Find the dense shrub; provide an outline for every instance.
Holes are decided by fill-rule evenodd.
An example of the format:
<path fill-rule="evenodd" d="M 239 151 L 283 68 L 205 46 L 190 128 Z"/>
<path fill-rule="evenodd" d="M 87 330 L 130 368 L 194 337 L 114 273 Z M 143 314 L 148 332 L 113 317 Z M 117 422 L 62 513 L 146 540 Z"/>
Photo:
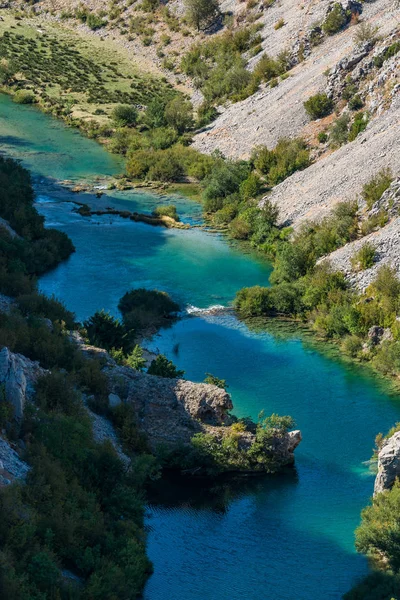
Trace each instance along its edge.
<path fill-rule="evenodd" d="M 153 211 L 153 215 L 158 217 L 165 216 L 169 217 L 175 220 L 176 221 L 180 221 L 179 216 L 175 205 L 166 205 L 164 206 L 160 206 L 156 207 Z"/>
<path fill-rule="evenodd" d="M 362 196 L 366 203 L 369 210 L 371 209 L 375 202 L 379 200 L 384 192 L 388 189 L 393 180 L 393 177 L 390 169 L 386 168 L 379 171 L 368 183 L 364 184 L 362 191 Z"/>
<path fill-rule="evenodd" d="M 219 5 L 217 0 L 185 0 L 186 16 L 189 22 L 195 26 L 198 31 L 211 23 L 219 15 Z"/>
<path fill-rule="evenodd" d="M 159 327 L 168 322 L 179 310 L 179 305 L 171 299 L 167 293 L 155 290 L 147 290 L 143 288 L 139 288 L 126 293 L 120 300 L 118 307 L 122 314 L 125 325 L 138 331 L 151 327 Z"/>
<path fill-rule="evenodd" d="M 351 264 L 354 270 L 364 270 L 369 268 L 373 266 L 375 259 L 376 253 L 376 249 L 374 245 L 368 242 L 363 244 L 359 250 L 352 256 L 351 260 Z"/>
<path fill-rule="evenodd" d="M 324 93 L 319 93 L 310 97 L 308 100 L 304 102 L 304 107 L 307 113 L 313 120 L 317 119 L 322 118 L 328 115 L 333 111 L 334 105 L 333 100 Z"/>
<path fill-rule="evenodd" d="M 18 104 L 32 104 L 36 101 L 34 93 L 28 90 L 21 89 L 16 92 L 13 97 L 13 101 Z"/>
<path fill-rule="evenodd" d="M 183 377 L 185 371 L 181 370 L 178 370 L 172 361 L 168 360 L 165 355 L 159 354 L 157 358 L 152 361 L 148 369 L 147 374 L 161 377 L 174 379 Z"/>
<path fill-rule="evenodd" d="M 90 343 L 95 346 L 99 346 L 107 350 L 116 349 L 122 349 L 126 352 L 132 347 L 133 337 L 133 332 L 128 330 L 119 320 L 103 310 L 97 312 L 83 323 Z"/>
<path fill-rule="evenodd" d="M 299 138 L 292 139 L 286 138 L 281 138 L 273 150 L 269 150 L 264 146 L 259 146 L 254 149 L 251 159 L 257 170 L 267 177 L 268 181 L 271 185 L 276 185 L 288 177 L 296 171 L 305 169 L 310 163 L 309 149 L 303 139 Z"/>
<path fill-rule="evenodd" d="M 344 9 L 340 3 L 335 3 L 323 22 L 322 25 L 322 30 L 328 35 L 333 35 L 343 29 L 350 20 L 351 16 L 351 12 Z"/>
<path fill-rule="evenodd" d="M 113 119 L 117 126 L 122 127 L 134 127 L 137 123 L 139 114 L 137 109 L 133 106 L 125 105 L 117 105 L 113 110 L 111 115 Z"/>

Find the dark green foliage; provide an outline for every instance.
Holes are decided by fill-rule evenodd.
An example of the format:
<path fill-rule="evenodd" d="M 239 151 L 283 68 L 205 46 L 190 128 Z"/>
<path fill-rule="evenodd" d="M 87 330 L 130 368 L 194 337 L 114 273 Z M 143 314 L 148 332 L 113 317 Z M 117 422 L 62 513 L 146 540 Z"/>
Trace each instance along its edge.
<path fill-rule="evenodd" d="M 204 192 L 203 190 L 204 210 L 207 212 L 214 212 L 223 207 L 225 198 L 239 191 L 241 184 L 247 179 L 250 174 L 250 165 L 244 161 L 236 161 L 224 160 L 220 158 L 216 160 L 215 165 L 211 173 L 203 180 Z"/>
<path fill-rule="evenodd" d="M 117 319 L 103 310 L 97 312 L 84 323 L 88 338 L 92 345 L 99 346 L 107 350 L 116 349 L 122 349 L 127 352 L 131 347 L 132 343 L 133 333 L 127 330 L 125 326 Z"/>
<path fill-rule="evenodd" d="M 325 93 L 320 93 L 310 97 L 307 101 L 304 102 L 304 107 L 307 113 L 312 120 L 322 118 L 328 115 L 332 112 L 334 107 L 334 103 L 332 99 L 328 97 Z"/>
<path fill-rule="evenodd" d="M 350 121 L 350 116 L 345 113 L 337 119 L 333 124 L 330 130 L 330 142 L 333 147 L 339 147 L 347 143 L 348 139 L 348 133 Z"/>
<path fill-rule="evenodd" d="M 24 238 L 13 237 L 4 227 L 0 227 L 0 288 L 2 292 L 11 295 L 16 295 L 30 293 L 34 287 L 34 281 L 33 276 L 42 274 L 69 256 L 74 250 L 72 243 L 66 234 L 50 229 L 44 229 L 43 219 L 37 212 L 33 205 L 34 198 L 29 173 L 15 161 L 0 156 L 0 217 L 7 220 L 16 233 Z"/>
<path fill-rule="evenodd" d="M 318 133 L 318 141 L 322 144 L 326 143 L 328 139 L 328 136 L 326 132 L 322 131 Z"/>
<path fill-rule="evenodd" d="M 143 288 L 139 288 L 126 293 L 120 300 L 118 307 L 122 314 L 125 325 L 138 331 L 150 328 L 158 328 L 165 324 L 172 319 L 179 310 L 179 305 L 171 299 L 167 293 L 155 290 L 148 290 Z"/>
<path fill-rule="evenodd" d="M 306 144 L 303 139 L 299 138 L 292 139 L 286 138 L 281 138 L 273 150 L 269 150 L 264 146 L 259 146 L 254 149 L 251 159 L 256 169 L 266 176 L 270 185 L 276 185 L 288 177 L 297 170 L 302 170 L 307 167 L 310 163 L 309 151 Z"/>
<path fill-rule="evenodd" d="M 199 32 L 201 28 L 205 28 L 215 20 L 219 13 L 219 5 L 217 0 L 185 0 L 186 16 L 189 22 L 196 27 Z"/>
<path fill-rule="evenodd" d="M 366 508 L 362 512 L 362 523 L 356 531 L 356 546 L 359 551 L 366 553 L 380 554 L 384 556 L 388 559 L 389 565 L 397 574 L 400 569 L 400 543 L 397 532 L 399 527 L 400 503 L 400 483 L 396 482 L 390 492 L 378 494 L 373 500 L 372 505 Z"/>
<path fill-rule="evenodd" d="M 204 382 L 208 384 L 214 385 L 220 388 L 225 390 L 229 387 L 224 379 L 221 379 L 209 373 L 206 373 L 206 378 L 205 376 Z"/>
<path fill-rule="evenodd" d="M 134 127 L 137 123 L 139 114 L 137 109 L 133 106 L 125 105 L 117 105 L 113 110 L 111 115 L 117 126 L 122 127 Z"/>
<path fill-rule="evenodd" d="M 26 317 L 30 315 L 33 316 L 37 316 L 49 319 L 53 322 L 64 324 L 67 329 L 73 329 L 75 325 L 75 318 L 74 314 L 67 310 L 62 302 L 58 300 L 53 296 L 49 298 L 43 294 L 34 291 L 32 294 L 18 296 L 18 304 L 22 314 Z"/>
<path fill-rule="evenodd" d="M 163 355 L 161 353 L 157 358 L 153 360 L 148 370 L 148 374 L 166 378 L 181 378 L 184 374 L 184 370 L 178 370 L 174 364 Z"/>
<path fill-rule="evenodd" d="M 380 171 L 367 183 L 363 187 L 362 192 L 362 196 L 366 203 L 369 210 L 371 209 L 375 202 L 379 200 L 384 192 L 388 189 L 393 180 L 393 176 L 389 168 L 387 168 Z"/>
<path fill-rule="evenodd" d="M 354 120 L 350 127 L 348 138 L 348 141 L 353 141 L 358 135 L 360 133 L 366 129 L 369 120 L 367 112 L 357 112 L 354 116 Z"/>
<path fill-rule="evenodd" d="M 344 9 L 340 3 L 335 3 L 332 9 L 327 16 L 322 24 L 322 30 L 328 35 L 333 35 L 343 29 L 350 20 L 351 18 L 351 12 Z"/>
<path fill-rule="evenodd" d="M 359 94 L 355 94 L 349 101 L 349 108 L 352 110 L 357 110 L 361 109 L 364 105 L 364 103 L 362 99 Z"/>

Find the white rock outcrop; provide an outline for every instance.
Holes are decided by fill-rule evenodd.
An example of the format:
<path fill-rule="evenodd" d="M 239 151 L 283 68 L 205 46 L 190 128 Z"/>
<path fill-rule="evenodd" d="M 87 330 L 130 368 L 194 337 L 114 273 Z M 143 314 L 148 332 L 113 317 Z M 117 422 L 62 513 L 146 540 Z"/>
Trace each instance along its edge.
<path fill-rule="evenodd" d="M 374 491 L 374 495 L 390 489 L 395 481 L 400 475 L 400 431 L 399 431 L 385 441 L 378 454 L 378 471 L 375 482 Z"/>

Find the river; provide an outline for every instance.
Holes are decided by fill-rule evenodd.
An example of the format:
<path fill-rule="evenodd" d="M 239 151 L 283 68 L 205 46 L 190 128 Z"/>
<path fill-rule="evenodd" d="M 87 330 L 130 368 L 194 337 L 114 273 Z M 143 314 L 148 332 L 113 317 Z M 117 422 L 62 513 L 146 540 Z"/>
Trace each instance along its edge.
<path fill-rule="evenodd" d="M 304 439 L 296 452 L 296 468 L 284 474 L 203 490 L 196 484 L 184 490 L 178 482 L 170 482 L 147 509 L 148 551 L 155 568 L 144 593 L 145 600 L 338 600 L 355 581 L 367 572 L 367 561 L 354 550 L 354 530 L 359 521 L 360 511 L 372 495 L 373 477 L 365 463 L 370 457 L 375 435 L 390 428 L 400 417 L 400 403 L 388 386 L 371 377 L 364 369 L 347 365 L 298 334 L 250 330 L 230 312 L 212 315 L 198 310 L 162 332 L 148 344 L 165 353 L 195 381 L 203 381 L 206 371 L 228 380 L 237 415 L 257 417 L 260 410 L 293 415 Z M 49 224 L 68 233 L 78 250 L 69 260 L 41 278 L 40 289 L 63 300 L 81 321 L 102 307 L 116 314 L 119 297 L 132 286 L 164 289 L 185 306 L 202 309 L 215 305 L 228 306 L 238 288 L 248 285 L 267 284 L 270 267 L 258 254 L 244 253 L 219 235 L 202 230 L 168 230 L 109 216 L 87 219 L 73 212 L 73 193 L 59 191 L 53 180 L 95 179 L 97 175 L 112 175 L 123 170 L 122 162 L 96 144 L 33 108 L 13 104 L 8 97 L 0 96 L 0 150 L 21 160 L 32 171 L 38 192 L 36 205 Z M 110 191 L 97 201 L 99 205 L 149 212 L 156 204 L 172 201 L 147 193 Z M 199 206 L 189 200 L 173 198 L 183 220 L 194 223 L 202 221 Z"/>

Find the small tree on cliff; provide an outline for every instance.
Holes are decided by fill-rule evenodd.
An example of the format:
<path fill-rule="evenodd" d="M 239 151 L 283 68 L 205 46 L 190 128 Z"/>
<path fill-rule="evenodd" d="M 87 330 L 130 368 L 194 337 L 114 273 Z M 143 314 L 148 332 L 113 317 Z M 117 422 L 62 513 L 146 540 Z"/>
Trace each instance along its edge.
<path fill-rule="evenodd" d="M 204 28 L 212 22 L 216 18 L 219 13 L 219 6 L 217 0 L 185 0 L 186 14 L 190 22 L 196 27 L 199 32 L 201 28 Z"/>

